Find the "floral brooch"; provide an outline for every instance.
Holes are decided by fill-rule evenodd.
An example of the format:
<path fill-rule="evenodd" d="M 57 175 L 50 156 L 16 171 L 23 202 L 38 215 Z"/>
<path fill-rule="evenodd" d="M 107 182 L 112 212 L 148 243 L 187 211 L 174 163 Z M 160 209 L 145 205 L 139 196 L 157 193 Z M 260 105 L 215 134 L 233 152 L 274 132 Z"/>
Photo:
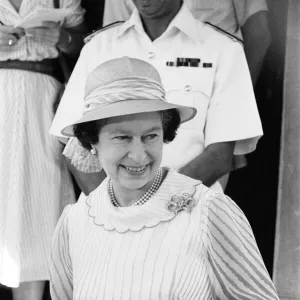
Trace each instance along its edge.
<path fill-rule="evenodd" d="M 173 195 L 171 199 L 167 206 L 168 210 L 175 214 L 176 214 L 181 211 L 184 210 L 190 213 L 195 205 L 195 201 L 191 195 L 187 193 L 185 193 L 181 195 Z"/>

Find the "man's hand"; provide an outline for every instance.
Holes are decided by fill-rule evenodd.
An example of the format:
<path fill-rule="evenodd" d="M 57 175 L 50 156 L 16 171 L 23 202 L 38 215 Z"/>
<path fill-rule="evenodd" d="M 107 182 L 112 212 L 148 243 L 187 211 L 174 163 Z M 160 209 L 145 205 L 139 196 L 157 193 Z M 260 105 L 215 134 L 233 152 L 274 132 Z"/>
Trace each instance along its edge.
<path fill-rule="evenodd" d="M 26 35 L 33 38 L 36 41 L 42 44 L 55 47 L 59 42 L 60 40 L 61 32 L 61 28 L 59 24 L 54 22 L 43 22 L 42 26 L 38 27 L 30 28 L 26 30 Z"/>
<path fill-rule="evenodd" d="M 42 26 L 28 29 L 26 31 L 26 35 L 31 37 L 38 42 L 50 46 L 59 48 L 62 52 L 67 53 L 70 57 L 77 58 L 83 46 L 83 36 L 86 32 L 86 27 L 84 23 L 82 23 L 76 26 L 71 28 L 67 28 L 61 27 L 58 23 L 50 22 L 44 22 Z"/>
<path fill-rule="evenodd" d="M 205 148 L 204 152 L 190 162 L 179 170 L 179 173 L 186 175 L 195 179 L 201 180 L 206 186 L 210 186 L 216 182 L 220 177 L 227 173 L 231 171 L 233 154 L 234 150 L 235 142 L 223 142 L 219 143 L 215 143 L 210 145 Z"/>
<path fill-rule="evenodd" d="M 0 51 L 9 51 L 11 47 L 15 45 L 18 42 L 19 38 L 25 34 L 23 29 L 21 28 L 16 28 L 12 26 L 10 26 L 0 25 Z"/>

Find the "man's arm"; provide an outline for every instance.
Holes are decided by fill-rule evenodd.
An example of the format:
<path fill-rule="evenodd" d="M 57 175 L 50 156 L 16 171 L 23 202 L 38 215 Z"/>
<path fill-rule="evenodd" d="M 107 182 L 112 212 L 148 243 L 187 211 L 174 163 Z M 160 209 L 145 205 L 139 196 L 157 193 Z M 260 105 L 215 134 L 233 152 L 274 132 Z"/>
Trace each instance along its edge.
<path fill-rule="evenodd" d="M 71 160 L 69 158 L 65 158 L 69 171 L 71 172 L 75 179 L 79 187 L 85 195 L 89 195 L 92 191 L 96 189 L 106 177 L 106 175 L 104 171 L 103 170 L 99 172 L 91 173 L 85 173 L 78 170 L 71 164 Z"/>
<path fill-rule="evenodd" d="M 247 19 L 245 23 L 241 28 L 242 33 L 244 42 L 244 49 L 252 80 L 254 86 L 255 85 L 260 73 L 261 67 L 269 46 L 271 42 L 271 36 L 268 25 L 267 11 L 261 11 L 256 13 Z"/>
<path fill-rule="evenodd" d="M 222 142 L 218 143 L 211 144 L 205 148 L 204 152 L 202 153 L 186 165 L 179 170 L 180 173 L 202 181 L 206 186 L 210 186 L 216 182 L 220 177 L 227 173 L 231 171 L 232 164 L 232 160 L 235 142 Z"/>

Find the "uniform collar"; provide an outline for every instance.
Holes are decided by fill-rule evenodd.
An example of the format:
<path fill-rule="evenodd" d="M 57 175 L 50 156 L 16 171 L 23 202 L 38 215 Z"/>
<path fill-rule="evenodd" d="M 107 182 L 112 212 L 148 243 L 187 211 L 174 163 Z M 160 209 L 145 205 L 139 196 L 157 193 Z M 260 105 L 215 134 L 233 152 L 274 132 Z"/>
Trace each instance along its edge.
<path fill-rule="evenodd" d="M 184 3 L 178 13 L 173 20 L 172 20 L 167 29 L 166 32 L 172 29 L 172 28 L 176 28 L 180 31 L 187 35 L 190 38 L 195 41 L 202 41 L 201 33 L 202 29 L 201 31 L 202 26 L 200 28 L 199 23 L 202 25 L 203 24 L 201 22 L 197 21 L 190 11 L 186 4 Z"/>
<path fill-rule="evenodd" d="M 195 41 L 202 41 L 201 32 L 201 27 L 203 26 L 199 26 L 199 22 L 202 25 L 202 23 L 196 20 L 190 11 L 185 3 L 184 3 L 178 13 L 171 22 L 165 32 L 165 33 L 170 31 L 174 28 L 184 33 L 190 38 Z M 119 31 L 118 36 L 124 35 L 126 31 L 133 27 L 140 31 L 144 31 L 141 19 L 139 15 L 138 11 L 135 7 L 129 20 L 122 24 Z"/>
<path fill-rule="evenodd" d="M 133 27 L 137 28 L 136 29 L 144 31 L 141 19 L 140 18 L 138 11 L 135 7 L 129 19 L 121 25 L 119 29 L 118 36 L 120 36 L 124 35 L 126 31 Z"/>

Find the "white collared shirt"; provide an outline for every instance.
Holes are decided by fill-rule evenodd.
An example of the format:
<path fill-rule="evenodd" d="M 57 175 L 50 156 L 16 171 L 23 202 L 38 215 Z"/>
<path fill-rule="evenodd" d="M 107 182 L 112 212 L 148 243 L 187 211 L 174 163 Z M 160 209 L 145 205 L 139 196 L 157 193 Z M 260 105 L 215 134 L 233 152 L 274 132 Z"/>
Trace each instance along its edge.
<path fill-rule="evenodd" d="M 249 17 L 260 11 L 267 11 L 267 5 L 265 0 L 185 0 L 185 2 L 195 17 L 204 22 L 209 22 L 224 29 L 224 30 L 241 38 L 241 34 L 240 29 Z M 105 1 L 105 7 L 103 21 L 104 26 L 117 21 L 123 21 L 128 20 L 135 7 L 132 0 L 114 0 L 110 1 Z"/>
<path fill-rule="evenodd" d="M 135 9 L 130 19 L 124 23 L 105 30 L 97 34 L 83 49 L 78 62 L 71 77 L 52 125 L 51 133 L 59 136 L 62 129 L 81 117 L 83 109 L 84 89 L 87 76 L 98 65 L 110 59 L 125 56 L 142 59 L 152 64 L 159 72 L 166 90 L 167 100 L 174 103 L 196 107 L 198 112 L 195 118 L 181 126 L 175 139 L 172 143 L 165 145 L 162 165 L 166 165 L 177 170 L 199 155 L 209 144 L 230 141 L 236 141 L 234 154 L 244 154 L 253 151 L 259 138 L 262 134 L 262 128 L 256 104 L 249 72 L 242 45 L 195 19 L 184 4 L 181 9 L 163 34 L 152 42 L 144 30 L 138 13 Z M 175 66 L 167 66 L 167 62 L 174 62 L 178 58 L 197 58 L 201 60 L 199 67 Z M 202 63 L 212 63 L 212 68 L 204 68 Z"/>

